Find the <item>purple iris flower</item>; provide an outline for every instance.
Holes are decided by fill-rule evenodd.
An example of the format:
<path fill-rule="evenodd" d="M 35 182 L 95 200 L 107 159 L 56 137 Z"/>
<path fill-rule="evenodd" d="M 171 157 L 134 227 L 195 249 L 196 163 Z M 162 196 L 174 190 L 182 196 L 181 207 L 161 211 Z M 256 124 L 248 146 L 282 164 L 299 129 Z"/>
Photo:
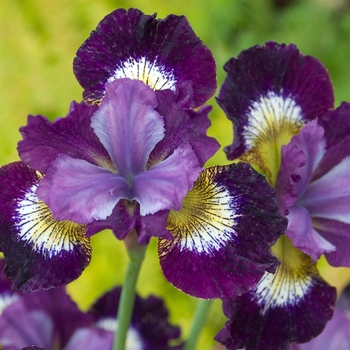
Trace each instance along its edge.
<path fill-rule="evenodd" d="M 227 75 L 218 95 L 217 101 L 233 124 L 234 132 L 234 138 L 233 143 L 225 148 L 228 159 L 232 160 L 238 158 L 256 165 L 265 173 L 270 183 L 274 185 L 279 170 L 281 146 L 287 144 L 293 136 L 297 134 L 304 123 L 324 114 L 333 108 L 334 100 L 333 87 L 327 70 L 318 60 L 313 57 L 301 54 L 295 45 L 281 45 L 273 42 L 269 42 L 264 45 L 258 45 L 243 51 L 236 57 L 229 60 L 224 67 Z"/>
<path fill-rule="evenodd" d="M 5 306 L 0 314 L 0 342 L 4 350 L 13 350 L 28 349 L 87 350 L 112 349 L 114 334 L 117 328 L 116 317 L 121 288 L 117 287 L 100 298 L 87 313 L 80 311 L 77 306 L 70 298 L 63 287 L 44 291 L 40 291 L 27 294 L 11 293 L 10 289 L 5 290 L 5 286 L 10 287 L 11 283 L 2 276 L 0 282 L 3 287 L 0 293 L 0 303 Z M 181 349 L 180 334 L 180 329 L 169 324 L 168 319 L 169 313 L 162 300 L 154 296 L 143 299 L 136 295 L 131 325 L 127 337 L 126 349 L 141 350 L 169 350 Z M 177 341 L 178 345 L 169 345 L 170 340 Z M 12 294 L 12 300 L 10 303 L 8 295 Z M 5 265 L 1 259 L 0 266 Z"/>
<path fill-rule="evenodd" d="M 232 147 L 245 159 L 250 159 L 263 169 L 276 191 L 280 210 L 288 218 L 288 226 L 284 234 L 271 249 L 281 262 L 274 275 L 267 272 L 252 290 L 237 297 L 223 300 L 223 310 L 228 319 L 225 328 L 215 337 L 229 349 L 244 347 L 250 349 L 287 348 L 291 342 L 306 342 L 321 333 L 328 321 L 332 318 L 337 291 L 323 280 L 317 271 L 316 262 L 321 255 L 325 255 L 330 264 L 337 266 L 349 266 L 348 247 L 350 227 L 348 215 L 350 199 L 347 181 L 350 175 L 349 158 L 349 105 L 345 103 L 335 110 L 330 112 L 333 95 L 329 78 L 323 66 L 313 58 L 301 55 L 293 45 L 287 46 L 270 43 L 263 47 L 256 47 L 248 50 L 229 62 L 227 67 L 234 70 L 238 67 L 257 67 L 252 78 L 256 83 L 245 90 L 241 87 L 238 94 L 232 87 L 245 78 L 240 75 L 233 76 L 231 70 L 219 96 L 227 110 L 239 112 L 234 118 L 235 130 L 242 146 L 236 144 Z M 322 88 L 322 102 L 315 92 Z M 269 153 L 263 145 L 270 145 Z M 229 90 L 234 96 L 229 100 Z M 261 98 L 257 91 L 264 91 Z M 245 97 L 238 100 L 240 94 Z"/>
<path fill-rule="evenodd" d="M 91 259 L 90 236 L 106 228 L 111 229 L 118 239 L 125 239 L 130 232 L 137 232 L 138 244 L 147 244 L 152 236 L 159 238 L 158 250 L 161 267 L 167 279 L 178 288 L 193 296 L 210 299 L 231 297 L 246 291 L 256 285 L 266 271 L 274 272 L 279 262 L 269 250 L 286 228 L 286 221 L 278 210 L 275 193 L 262 176 L 246 163 L 203 169 L 204 164 L 219 148 L 218 142 L 205 134 L 210 124 L 208 116 L 211 107 L 191 108 L 207 100 L 213 91 L 213 83 L 208 68 L 215 76 L 215 66 L 210 53 L 193 33 L 184 17 L 170 16 L 162 22 L 135 10 L 117 10 L 105 18 L 78 52 L 75 62 L 75 74 L 90 77 L 82 85 L 89 91 L 87 100 L 98 103 L 73 103 L 67 116 L 51 123 L 43 116 L 29 116 L 27 125 L 21 129 L 23 140 L 19 142 L 18 149 L 22 162 L 13 163 L 0 168 L 0 245 L 6 260 L 5 274 L 14 282 L 13 288 L 28 291 L 60 286 L 78 277 Z M 120 71 L 126 72 L 130 65 L 137 71 L 143 67 L 146 48 L 151 51 L 147 58 L 154 60 L 150 72 L 156 74 L 173 69 L 174 85 L 154 86 L 142 75 L 120 75 Z M 188 40 L 179 39 L 179 33 Z M 156 55 L 156 48 L 163 49 Z"/>
<path fill-rule="evenodd" d="M 117 9 L 102 20 L 77 52 L 73 67 L 77 79 L 84 89 L 84 100 L 95 102 L 104 96 L 106 83 L 121 78 L 139 79 L 156 90 L 163 90 L 168 89 L 180 96 L 183 101 L 187 99 L 187 103 L 192 107 L 197 107 L 203 104 L 216 92 L 216 65 L 211 52 L 194 33 L 185 16 L 170 15 L 164 19 L 156 19 L 156 15 L 149 16 L 136 9 Z"/>

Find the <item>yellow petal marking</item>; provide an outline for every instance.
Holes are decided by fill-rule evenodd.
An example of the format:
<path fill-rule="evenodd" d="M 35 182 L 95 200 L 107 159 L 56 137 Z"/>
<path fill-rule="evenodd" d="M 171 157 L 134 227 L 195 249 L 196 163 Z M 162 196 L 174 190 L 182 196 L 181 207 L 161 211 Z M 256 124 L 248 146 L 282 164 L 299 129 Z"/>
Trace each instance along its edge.
<path fill-rule="evenodd" d="M 289 143 L 292 137 L 297 134 L 303 125 L 302 111 L 292 98 L 269 92 L 269 93 L 253 103 L 248 112 L 248 125 L 244 127 L 243 134 L 247 151 L 241 158 L 243 160 L 258 166 L 267 176 L 270 185 L 274 186 L 280 165 L 281 159 L 281 146 Z"/>
<path fill-rule="evenodd" d="M 313 283 L 313 278 L 321 279 L 315 264 L 310 257 L 294 247 L 290 239 L 284 234 L 272 248 L 272 251 L 281 262 L 281 264 L 277 269 L 275 274 L 266 272 L 256 288 L 256 299 L 259 305 L 261 305 L 263 314 L 270 308 L 297 304 L 305 297 Z"/>
<path fill-rule="evenodd" d="M 37 186 L 35 184 L 20 202 L 18 201 L 16 213 L 13 219 L 17 227 L 19 232 L 18 236 L 20 241 L 31 245 L 33 250 L 47 257 L 52 257 L 63 251 L 72 251 L 75 246 L 82 246 L 87 255 L 90 259 L 92 249 L 89 240 L 86 236 L 86 226 L 69 221 L 58 221 L 54 219 L 50 210 L 46 204 L 38 199 L 35 192 Z"/>
<path fill-rule="evenodd" d="M 168 218 L 166 227 L 174 237 L 173 241 L 159 240 L 160 251 L 169 250 L 174 245 L 179 244 L 181 250 L 189 250 L 211 255 L 216 251 L 224 248 L 227 241 L 232 240 L 232 236 L 236 235 L 234 228 L 236 224 L 236 218 L 241 215 L 236 213 L 235 203 L 234 199 L 225 186 L 214 182 L 213 179 L 224 167 L 212 167 L 202 171 L 192 189 L 186 196 L 183 202 L 181 211 L 177 211 L 171 210 Z"/>

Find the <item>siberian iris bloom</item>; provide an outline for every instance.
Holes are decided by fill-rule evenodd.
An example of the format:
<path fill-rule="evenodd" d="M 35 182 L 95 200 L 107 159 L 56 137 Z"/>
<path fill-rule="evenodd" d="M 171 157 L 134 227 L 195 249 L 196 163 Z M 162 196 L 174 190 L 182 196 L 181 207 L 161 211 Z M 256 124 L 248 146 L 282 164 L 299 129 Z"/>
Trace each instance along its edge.
<path fill-rule="evenodd" d="M 55 271 L 61 266 L 83 266 L 90 251 L 84 244 L 84 240 L 70 235 L 69 226 L 72 222 L 87 230 L 88 236 L 105 228 L 111 228 L 118 239 L 124 239 L 130 231 L 137 230 L 139 244 L 147 244 L 152 236 L 160 237 L 159 246 L 160 261 L 165 275 L 172 283 L 189 294 L 210 297 L 233 295 L 250 287 L 260 279 L 265 270 L 274 271 L 276 260 L 269 250 L 284 228 L 284 219 L 278 212 L 274 193 L 262 177 L 247 164 L 211 168 L 201 171 L 205 158 L 196 157 L 208 153 L 208 147 L 216 149 L 216 141 L 206 136 L 207 114 L 202 112 L 185 111 L 174 103 L 169 113 L 162 114 L 162 109 L 171 106 L 171 93 L 164 107 L 159 103 L 154 92 L 140 80 L 121 79 L 108 84 L 106 94 L 100 106 L 74 103 L 68 115 L 51 123 L 42 116 L 30 117 L 27 126 L 21 129 L 25 139 L 19 143 L 19 153 L 24 163 L 15 163 L 2 168 L 3 205 L 8 211 L 4 218 L 7 229 L 1 232 L 1 246 L 7 260 L 6 273 L 15 283 L 15 287 L 26 290 L 48 287 L 48 283 L 62 283 L 67 276 L 65 271 Z M 49 209 L 52 213 L 48 227 L 43 214 Z M 54 230 L 57 219 L 60 226 L 67 224 L 69 229 Z M 42 179 L 31 168 L 38 170 L 45 175 Z M 77 255 L 77 243 L 85 254 Z M 56 273 L 53 278 L 47 269 Z M 203 154 L 200 147 L 207 147 Z M 20 179 L 13 183 L 13 176 Z M 206 289 L 201 288 L 205 280 Z M 221 270 L 222 264 L 228 267 Z"/>
<path fill-rule="evenodd" d="M 1 291 L 0 296 L 0 303 L 4 306 L 0 314 L 0 344 L 4 350 L 32 349 L 57 350 L 83 350 L 112 349 L 113 338 L 116 328 L 116 316 L 121 287 L 117 287 L 99 298 L 87 312 L 82 312 L 67 294 L 64 287 L 25 294 L 11 292 L 11 283 L 1 275 L 0 280 Z M 179 328 L 169 324 L 168 319 L 169 313 L 162 300 L 154 296 L 150 296 L 146 299 L 136 296 L 132 321 L 127 335 L 126 350 L 162 350 L 181 349 L 181 344 L 174 346 L 169 345 L 170 340 L 179 341 L 180 332 Z M 0 265 L 5 266 L 2 259 Z"/>
<path fill-rule="evenodd" d="M 251 289 L 267 271 L 274 272 L 279 262 L 269 250 L 285 229 L 286 223 L 278 209 L 274 192 L 262 176 L 246 163 L 203 169 L 205 163 L 218 149 L 218 141 L 207 136 L 209 106 L 193 110 L 209 98 L 214 88 L 211 77 L 216 71 L 210 52 L 193 33 L 184 17 L 170 16 L 161 22 L 136 10 L 117 10 L 105 18 L 78 52 L 74 65 L 76 75 L 90 77 L 86 80 L 78 78 L 85 89 L 84 95 L 90 104 L 73 102 L 67 116 L 51 123 L 43 116 L 29 116 L 27 125 L 20 129 L 23 137 L 18 146 L 21 161 L 0 168 L 0 204 L 1 218 L 0 245 L 5 255 L 7 276 L 14 281 L 14 288 L 27 291 L 60 286 L 78 277 L 89 262 L 91 254 L 88 237 L 106 228 L 110 228 L 118 239 L 126 239 L 131 232 L 136 233 L 138 244 L 146 245 L 152 236 L 159 238 L 159 259 L 164 274 L 169 281 L 186 293 L 201 298 L 230 297 Z M 160 76 L 171 79 L 172 85 L 152 85 Z M 141 72 L 142 68 L 149 72 L 148 76 L 128 73 Z M 189 40 L 179 39 L 179 30 L 184 30 L 181 35 Z"/>
<path fill-rule="evenodd" d="M 280 210 L 288 220 L 287 230 L 272 249 L 281 262 L 275 274 L 267 273 L 252 290 L 237 297 L 223 301 L 223 310 L 228 319 L 225 328 L 215 337 L 229 349 L 244 347 L 248 349 L 286 349 L 291 342 L 306 342 L 319 334 L 332 317 L 337 292 L 321 278 L 315 265 L 318 259 L 323 253 L 332 266 L 349 266 L 348 247 L 350 227 L 348 215 L 350 199 L 348 188 L 348 180 L 350 175 L 349 158 L 349 104 L 343 104 L 332 112 L 333 96 L 330 80 L 325 69 L 316 59 L 301 55 L 294 45 L 287 46 L 269 43 L 262 47 L 255 47 L 244 52 L 235 59 L 230 60 L 226 66 L 228 76 L 219 95 L 219 103 L 225 108 L 234 124 L 236 141 L 226 151 L 231 155 L 249 159 L 265 172 L 276 191 Z M 248 67 L 252 68 L 247 80 L 256 84 L 244 85 L 245 75 L 241 75 Z"/>
<path fill-rule="evenodd" d="M 216 91 L 216 77 L 215 62 L 211 52 L 194 33 L 185 16 L 170 15 L 164 19 L 156 19 L 155 15 L 149 16 L 136 9 L 117 9 L 103 19 L 77 52 L 73 65 L 75 76 L 84 89 L 83 98 L 87 101 L 94 102 L 101 99 L 105 92 L 105 84 L 116 79 L 127 78 L 141 80 L 155 90 L 171 90 L 191 107 L 197 107 L 203 105 Z"/>

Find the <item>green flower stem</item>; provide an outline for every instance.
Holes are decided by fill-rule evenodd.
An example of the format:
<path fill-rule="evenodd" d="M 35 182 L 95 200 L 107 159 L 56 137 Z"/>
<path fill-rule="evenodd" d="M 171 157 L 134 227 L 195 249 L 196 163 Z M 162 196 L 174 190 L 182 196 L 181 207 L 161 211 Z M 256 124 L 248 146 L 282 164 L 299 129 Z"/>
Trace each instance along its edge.
<path fill-rule="evenodd" d="M 135 250 L 135 246 L 128 250 L 128 245 L 126 244 L 129 257 L 129 261 L 119 303 L 117 318 L 117 328 L 114 340 L 113 350 L 125 350 L 125 344 L 133 310 L 135 295 L 135 289 L 140 269 L 145 256 L 147 245 L 141 246 L 139 245 Z"/>
<path fill-rule="evenodd" d="M 206 321 L 207 316 L 212 302 L 212 300 L 205 300 L 201 299 L 203 300 L 199 300 L 193 319 L 192 324 L 188 338 L 186 342 L 183 350 L 192 350 L 196 349 L 196 344 L 199 336 Z"/>

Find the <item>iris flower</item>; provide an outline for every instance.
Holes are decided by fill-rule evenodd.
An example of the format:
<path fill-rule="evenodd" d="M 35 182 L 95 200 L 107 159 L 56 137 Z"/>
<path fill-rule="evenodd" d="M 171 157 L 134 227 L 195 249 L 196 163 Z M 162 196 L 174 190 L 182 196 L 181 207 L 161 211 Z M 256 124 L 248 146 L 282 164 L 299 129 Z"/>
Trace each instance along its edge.
<path fill-rule="evenodd" d="M 0 279 L 1 290 L 0 295 L 0 304 L 4 306 L 0 316 L 0 343 L 4 350 L 30 349 L 83 350 L 111 349 L 112 347 L 114 333 L 117 328 L 116 317 L 121 288 L 117 287 L 104 295 L 95 302 L 88 312 L 82 312 L 70 298 L 64 287 L 25 294 L 11 292 L 11 283 L 2 275 Z M 179 342 L 180 329 L 169 324 L 168 319 L 169 313 L 162 300 L 154 296 L 149 296 L 146 300 L 136 295 L 131 325 L 127 334 L 126 350 L 170 350 L 180 349 L 182 345 L 172 346 L 168 344 L 170 340 Z M 2 268 L 5 263 L 1 259 L 0 264 Z"/>
<path fill-rule="evenodd" d="M 6 260 L 5 274 L 14 282 L 14 289 L 29 291 L 60 286 L 78 277 L 91 259 L 90 236 L 106 228 L 110 228 L 119 240 L 127 239 L 132 232 L 137 234 L 137 244 L 146 245 L 153 236 L 159 238 L 159 259 L 165 277 L 178 288 L 191 295 L 203 298 L 231 297 L 253 288 L 266 271 L 274 272 L 279 262 L 269 250 L 285 229 L 286 221 L 278 210 L 275 193 L 262 176 L 246 163 L 203 169 L 205 163 L 218 149 L 218 141 L 207 136 L 209 107 L 201 106 L 215 90 L 215 65 L 210 52 L 195 35 L 184 17 L 170 16 L 163 20 L 156 20 L 154 16 L 146 16 L 136 9 L 117 10 L 105 18 L 78 51 L 74 64 L 75 73 L 85 89 L 84 95 L 87 102 L 73 103 L 66 117 L 57 119 L 52 123 L 43 116 L 29 116 L 27 125 L 20 130 L 23 137 L 18 146 L 21 162 L 6 165 L 0 169 L 0 244 Z"/>
<path fill-rule="evenodd" d="M 349 158 L 349 106 L 346 102 L 333 112 L 333 94 L 329 77 L 324 67 L 314 58 L 302 55 L 294 45 L 281 45 L 269 43 L 264 46 L 260 46 L 249 49 L 227 63 L 226 68 L 228 75 L 219 95 L 218 100 L 233 121 L 236 134 L 234 143 L 226 149 L 230 157 L 239 156 L 254 163 L 266 174 L 276 191 L 280 210 L 288 219 L 287 230 L 272 249 L 281 262 L 275 274 L 267 273 L 252 290 L 235 298 L 223 300 L 223 310 L 228 319 L 225 328 L 215 337 L 229 349 L 244 347 L 248 349 L 286 349 L 291 342 L 306 342 L 319 334 L 332 317 L 336 294 L 336 290 L 321 278 L 316 267 L 317 260 L 323 253 L 332 266 L 349 266 L 349 202 L 348 180 L 350 175 Z"/>

